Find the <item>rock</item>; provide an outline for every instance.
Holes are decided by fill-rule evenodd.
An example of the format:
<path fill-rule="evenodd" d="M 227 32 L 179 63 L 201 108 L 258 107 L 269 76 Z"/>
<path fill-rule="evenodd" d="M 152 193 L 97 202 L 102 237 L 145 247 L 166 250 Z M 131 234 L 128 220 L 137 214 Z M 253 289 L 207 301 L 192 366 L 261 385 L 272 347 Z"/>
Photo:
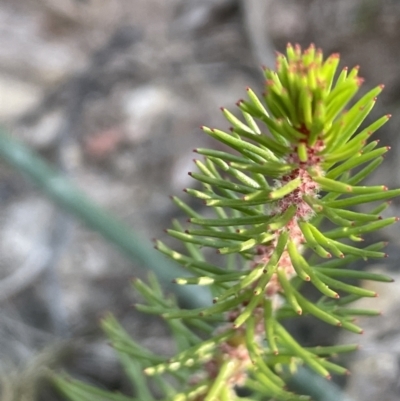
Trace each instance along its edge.
<path fill-rule="evenodd" d="M 34 122 L 26 124 L 19 125 L 17 129 L 18 137 L 28 145 L 38 150 L 42 150 L 47 149 L 52 146 L 60 133 L 63 121 L 63 115 L 61 110 L 55 110 L 44 114 Z"/>
<path fill-rule="evenodd" d="M 24 113 L 34 106 L 40 99 L 42 91 L 38 86 L 25 82 L 8 75 L 0 73 L 0 121 L 9 121 Z"/>
<path fill-rule="evenodd" d="M 155 85 L 145 85 L 128 92 L 124 97 L 122 106 L 126 116 L 126 121 L 125 125 L 128 139 L 134 144 L 139 143 L 151 137 L 151 127 L 157 122 L 157 118 L 161 114 L 166 112 L 171 106 L 171 95 L 166 88 Z"/>
<path fill-rule="evenodd" d="M 11 271 L 18 268 L 38 246 L 46 245 L 48 238 L 48 229 L 52 216 L 53 209 L 47 201 L 33 196 L 13 202 L 8 208 L 3 210 L 1 214 L 2 225 L 2 229 L 0 233 L 0 252 L 3 261 L 9 267 Z"/>

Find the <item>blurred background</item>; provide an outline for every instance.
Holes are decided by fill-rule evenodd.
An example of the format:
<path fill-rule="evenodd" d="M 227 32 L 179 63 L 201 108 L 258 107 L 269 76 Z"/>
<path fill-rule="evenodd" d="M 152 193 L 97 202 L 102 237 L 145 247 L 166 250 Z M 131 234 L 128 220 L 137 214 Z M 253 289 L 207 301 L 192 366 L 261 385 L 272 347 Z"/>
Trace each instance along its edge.
<path fill-rule="evenodd" d="M 287 41 L 307 46 L 312 42 L 323 49 L 325 55 L 339 51 L 343 66 L 361 65 L 360 75 L 365 78 L 364 91 L 383 82 L 386 87 L 373 112 L 374 118 L 391 112 L 394 118 L 378 132 L 382 144 L 391 146 L 386 162 L 370 180 L 393 187 L 400 185 L 400 147 L 398 136 L 400 125 L 400 0 L 14 0 L 0 0 L 0 123 L 9 133 L 45 158 L 96 202 L 123 220 L 145 240 L 164 237 L 163 230 L 179 212 L 168 197 L 193 184 L 186 173 L 192 169 L 193 148 L 214 145 L 199 129 L 200 125 L 227 127 L 218 108 L 222 106 L 235 110 L 235 101 L 244 96 L 246 85 L 262 92 L 261 65 L 274 67 L 274 50 L 284 52 Z M 75 376 L 109 389 L 130 391 L 113 354 L 98 326 L 99 317 L 110 309 L 137 340 L 161 353 L 172 347 L 162 322 L 139 314 L 131 306 L 135 299 L 128 280 L 134 276 L 145 277 L 143 266 L 131 262 L 99 235 L 57 207 L 23 175 L 0 160 L 0 392 L 2 401 L 62 401 L 61 397 L 40 381 L 43 368 L 66 369 Z M 341 333 L 306 319 L 292 328 L 303 343 L 327 345 L 336 342 L 360 342 L 364 347 L 345 362 L 353 374 L 340 383 L 354 400 L 400 400 L 400 284 L 374 285 L 381 296 L 369 306 L 384 310 L 384 316 L 359 322 L 366 330 L 362 338 Z M 398 227 L 392 227 L 373 239 L 388 239 L 390 258 L 381 263 L 371 262 L 371 268 L 400 278 L 398 266 L 400 237 Z M 400 216 L 400 201 L 394 200 L 387 214 Z"/>

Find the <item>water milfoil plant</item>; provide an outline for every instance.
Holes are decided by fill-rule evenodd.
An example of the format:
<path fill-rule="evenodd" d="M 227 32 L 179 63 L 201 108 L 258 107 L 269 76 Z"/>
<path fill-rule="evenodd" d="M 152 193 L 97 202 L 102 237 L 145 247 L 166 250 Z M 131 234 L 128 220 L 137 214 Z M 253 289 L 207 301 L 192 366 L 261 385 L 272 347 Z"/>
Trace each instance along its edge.
<path fill-rule="evenodd" d="M 333 355 L 357 349 L 355 344 L 323 347 L 305 347 L 295 340 L 282 323 L 285 318 L 311 315 L 331 325 L 362 334 L 362 329 L 355 323 L 355 316 L 376 315 L 378 311 L 354 309 L 347 305 L 362 297 L 376 297 L 377 293 L 354 284 L 354 279 L 392 281 L 387 276 L 352 269 L 350 264 L 358 259 L 385 258 L 383 241 L 363 247 L 363 236 L 396 222 L 396 217 L 381 217 L 390 199 L 400 194 L 400 190 L 390 190 L 384 186 L 367 186 L 362 183 L 381 163 L 388 147 L 378 147 L 378 140 L 370 140 L 371 135 L 389 120 L 390 115 L 385 115 L 373 122 L 365 122 L 384 85 L 373 88 L 357 101 L 352 101 L 364 80 L 358 76 L 358 67 L 337 71 L 340 55 L 334 54 L 324 60 L 321 50 L 312 45 L 306 50 L 288 44 L 286 55 L 277 54 L 275 70 L 265 69 L 265 91 L 260 97 L 248 87 L 247 98 L 237 102 L 239 114 L 222 107 L 222 113 L 231 126 L 229 130 L 201 127 L 205 133 L 220 143 L 218 150 L 201 148 L 194 150 L 201 158 L 195 160 L 196 171 L 189 173 L 199 184 L 184 191 L 191 196 L 197 198 L 208 207 L 203 215 L 176 196 L 172 199 L 188 216 L 188 225 L 184 227 L 176 220 L 167 233 L 184 244 L 178 251 L 157 240 L 156 248 L 180 264 L 191 275 L 175 278 L 175 284 L 209 286 L 214 302 L 206 307 L 189 310 L 179 308 L 173 298 L 166 298 L 153 276 L 148 285 L 137 279 L 134 284 L 147 303 L 136 306 L 140 311 L 164 316 L 176 339 L 178 354 L 167 359 L 143 349 L 131 339 L 113 317 L 104 318 L 103 326 L 126 366 L 137 368 L 132 376 L 140 400 L 156 399 L 145 386 L 140 371 L 143 366 L 146 376 L 153 377 L 164 400 L 185 401 L 264 400 L 266 396 L 281 400 L 298 400 L 308 398 L 287 391 L 283 375 L 303 364 L 328 379 L 333 374 L 345 374 L 348 370 L 328 359 Z M 302 282 L 310 282 L 320 293 L 320 299 L 313 303 L 301 291 Z M 235 391 L 239 386 L 248 389 L 247 398 L 240 398 Z M 370 205 L 369 213 L 359 211 L 357 205 Z M 216 259 L 210 249 L 222 255 Z"/>

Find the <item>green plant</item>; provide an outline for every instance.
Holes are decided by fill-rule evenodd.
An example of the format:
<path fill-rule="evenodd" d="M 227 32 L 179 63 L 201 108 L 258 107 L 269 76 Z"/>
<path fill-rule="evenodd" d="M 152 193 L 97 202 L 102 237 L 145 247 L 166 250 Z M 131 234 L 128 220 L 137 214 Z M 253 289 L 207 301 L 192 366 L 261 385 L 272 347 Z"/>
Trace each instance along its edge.
<path fill-rule="evenodd" d="M 393 224 L 398 218 L 384 218 L 380 215 L 387 207 L 387 200 L 400 194 L 400 190 L 389 190 L 384 186 L 359 185 L 382 161 L 388 147 L 377 147 L 378 141 L 368 141 L 369 137 L 389 119 L 387 115 L 360 129 L 374 105 L 383 85 L 369 91 L 349 109 L 344 110 L 356 94 L 363 80 L 358 77 L 358 67 L 336 73 L 340 57 L 335 53 L 324 61 L 322 53 L 312 45 L 304 52 L 297 46 L 287 45 L 287 57 L 278 53 L 276 71 L 265 69 L 266 93 L 260 97 L 247 88 L 248 100 L 239 100 L 240 119 L 223 107 L 222 112 L 232 126 L 229 133 L 204 127 L 204 132 L 226 146 L 223 150 L 195 149 L 205 160 L 195 160 L 198 171 L 189 174 L 201 184 L 201 188 L 184 190 L 190 195 L 201 200 L 215 214 L 203 216 L 177 197 L 172 199 L 189 217 L 189 228 L 185 229 L 175 220 L 168 234 L 184 244 L 185 250 L 176 251 L 160 241 L 156 241 L 156 248 L 183 266 L 191 275 L 175 279 L 175 284 L 208 286 L 214 299 L 213 305 L 190 310 L 181 309 L 172 297 L 166 299 L 155 277 L 151 275 L 148 284 L 136 279 L 134 286 L 147 302 L 136 306 L 139 311 L 164 316 L 176 340 L 177 354 L 168 359 L 145 350 L 132 339 L 112 316 L 106 316 L 102 324 L 135 388 L 136 398 L 109 393 L 79 382 L 56 376 L 55 383 L 72 401 L 91 400 L 137 400 L 144 401 L 156 399 L 149 389 L 145 376 L 152 377 L 162 400 L 185 401 L 264 400 L 270 398 L 281 400 L 302 400 L 308 398 L 287 391 L 284 378 L 288 371 L 294 371 L 303 363 L 323 377 L 347 373 L 346 369 L 327 359 L 333 355 L 354 350 L 357 346 L 304 347 L 295 340 L 282 324 L 283 319 L 311 315 L 329 324 L 357 333 L 363 332 L 354 322 L 354 316 L 377 315 L 377 311 L 348 308 L 348 304 L 362 297 L 376 297 L 375 292 L 347 282 L 347 278 L 391 282 L 387 276 L 350 269 L 349 265 L 358 258 L 385 258 L 383 241 L 361 248 L 363 235 Z M 311 302 L 299 291 L 303 282 L 311 282 L 322 295 L 318 302 Z M 354 206 L 375 202 L 368 214 L 355 210 Z M 236 395 L 237 386 L 249 389 L 247 398 Z M 210 247 L 220 254 L 218 262 L 210 261 Z"/>

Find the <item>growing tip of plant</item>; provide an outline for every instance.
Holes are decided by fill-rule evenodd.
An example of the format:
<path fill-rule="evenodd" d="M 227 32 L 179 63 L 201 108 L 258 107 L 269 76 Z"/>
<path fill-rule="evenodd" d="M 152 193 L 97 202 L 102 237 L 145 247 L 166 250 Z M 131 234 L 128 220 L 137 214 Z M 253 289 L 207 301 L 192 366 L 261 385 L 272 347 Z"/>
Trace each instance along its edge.
<path fill-rule="evenodd" d="M 338 53 L 334 53 L 329 57 L 328 61 L 327 59 L 328 64 L 332 63 L 333 60 L 340 58 L 340 53 L 336 52 Z M 360 68 L 358 67 L 360 66 L 357 66 L 353 68 L 357 69 Z"/>
<path fill-rule="evenodd" d="M 315 45 L 314 43 L 310 43 L 309 48 L 304 50 L 303 53 L 304 54 L 308 54 L 310 51 L 311 50 L 315 49 Z"/>

